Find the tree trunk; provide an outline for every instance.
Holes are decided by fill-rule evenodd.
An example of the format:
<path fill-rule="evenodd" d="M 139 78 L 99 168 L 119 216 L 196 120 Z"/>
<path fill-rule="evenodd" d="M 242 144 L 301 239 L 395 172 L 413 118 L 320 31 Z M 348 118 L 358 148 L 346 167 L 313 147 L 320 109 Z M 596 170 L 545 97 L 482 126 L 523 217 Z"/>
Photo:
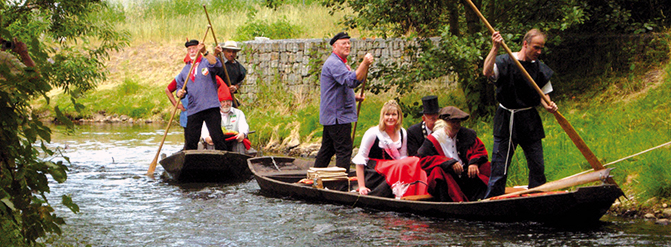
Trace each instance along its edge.
<path fill-rule="evenodd" d="M 468 32 L 470 34 L 474 34 L 480 31 L 481 26 L 479 18 L 475 12 L 469 7 L 468 8 L 467 3 L 462 2 L 466 11 L 465 15 Z M 482 0 L 472 0 L 473 4 L 479 9 L 481 9 L 482 5 Z M 491 1 L 494 2 L 494 0 Z"/>

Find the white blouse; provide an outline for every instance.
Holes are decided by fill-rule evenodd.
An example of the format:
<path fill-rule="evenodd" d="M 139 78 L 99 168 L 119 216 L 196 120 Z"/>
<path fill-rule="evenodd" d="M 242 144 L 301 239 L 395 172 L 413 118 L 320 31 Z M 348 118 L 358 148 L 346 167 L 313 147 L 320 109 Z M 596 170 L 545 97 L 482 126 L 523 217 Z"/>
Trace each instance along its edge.
<path fill-rule="evenodd" d="M 388 155 L 394 159 L 401 159 L 407 157 L 407 134 L 405 129 L 401 128 L 398 134 L 403 137 L 398 141 L 392 141 L 388 134 L 383 131 L 379 131 L 379 126 L 374 126 L 367 130 L 362 138 L 358 153 L 352 160 L 353 163 L 359 165 L 366 165 L 369 159 L 370 150 L 377 138 L 379 141 L 379 148 L 385 151 Z"/>

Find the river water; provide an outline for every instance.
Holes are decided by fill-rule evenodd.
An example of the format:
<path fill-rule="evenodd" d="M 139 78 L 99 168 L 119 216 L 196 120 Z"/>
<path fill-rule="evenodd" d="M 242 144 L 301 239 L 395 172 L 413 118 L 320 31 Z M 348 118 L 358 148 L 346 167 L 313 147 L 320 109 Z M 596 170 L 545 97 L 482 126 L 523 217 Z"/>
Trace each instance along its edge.
<path fill-rule="evenodd" d="M 160 178 L 152 179 L 145 175 L 163 136 L 165 125 L 102 124 L 98 125 L 80 125 L 75 135 L 65 135 L 61 127 L 54 126 L 51 148 L 60 147 L 71 160 L 67 182 L 60 184 L 52 181 L 49 197 L 59 216 L 64 217 L 67 224 L 62 226 L 63 234 L 52 245 L 136 246 L 421 246 L 671 246 L 671 226 L 662 226 L 646 220 L 635 220 L 606 216 L 597 225 L 584 226 L 580 221 L 571 227 L 558 227 L 535 223 L 504 223 L 469 221 L 434 218 L 400 213 L 377 211 L 346 206 L 314 203 L 263 196 L 254 180 L 233 184 L 175 184 Z M 180 150 L 182 145 L 182 128 L 171 128 L 161 152 L 168 154 Z M 59 197 L 68 193 L 81 209 L 77 215 L 60 205 Z M 159 164 L 157 174 L 164 172 Z"/>

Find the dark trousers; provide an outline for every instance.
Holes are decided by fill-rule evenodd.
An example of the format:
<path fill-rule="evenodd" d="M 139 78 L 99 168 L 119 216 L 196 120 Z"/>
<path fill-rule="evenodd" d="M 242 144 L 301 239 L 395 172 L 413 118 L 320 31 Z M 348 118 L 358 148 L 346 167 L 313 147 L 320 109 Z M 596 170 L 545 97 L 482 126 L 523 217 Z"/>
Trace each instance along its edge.
<path fill-rule="evenodd" d="M 352 153 L 351 126 L 351 123 L 343 124 L 328 125 L 323 127 L 322 143 L 317 155 L 314 166 L 317 167 L 328 167 L 331 159 L 334 154 L 336 155 L 336 166 L 344 168 L 349 172 Z"/>
<path fill-rule="evenodd" d="M 509 141 L 507 137 L 503 138 L 494 136 L 494 140 L 491 167 L 491 173 L 485 198 L 501 195 L 505 193 L 505 189 L 507 177 L 507 171 L 506 162 L 510 167 L 510 162 L 518 144 L 523 149 L 527 162 L 527 166 L 529 170 L 528 183 L 529 188 L 536 187 L 545 183 L 546 179 L 544 172 L 544 162 L 543 155 L 542 140 L 539 140 L 526 143 L 517 143 L 513 140 L 511 147 L 510 154 L 507 154 L 509 146 Z M 508 161 L 505 160 L 508 155 Z"/>
<path fill-rule="evenodd" d="M 198 143 L 200 139 L 203 121 L 205 122 L 211 137 L 214 143 L 216 150 L 228 150 L 224 139 L 224 135 L 221 126 L 221 116 L 219 112 L 219 107 L 215 108 L 211 108 L 188 116 L 187 121 L 186 134 L 186 150 L 194 150 L 198 148 Z"/>
<path fill-rule="evenodd" d="M 186 140 L 188 139 L 187 136 L 187 131 L 186 127 L 183 127 L 184 135 L 184 141 L 183 150 L 186 150 Z"/>

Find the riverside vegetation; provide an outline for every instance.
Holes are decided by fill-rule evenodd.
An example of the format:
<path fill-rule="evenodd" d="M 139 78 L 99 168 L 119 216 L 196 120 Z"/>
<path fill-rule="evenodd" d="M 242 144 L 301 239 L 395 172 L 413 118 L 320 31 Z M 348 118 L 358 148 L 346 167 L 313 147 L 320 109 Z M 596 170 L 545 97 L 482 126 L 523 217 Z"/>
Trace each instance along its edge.
<path fill-rule="evenodd" d="M 207 23 L 200 1 L 161 0 L 139 2 L 122 2 L 95 13 L 94 18 L 108 21 L 118 30 L 127 31 L 131 40 L 127 49 L 111 52 L 106 66 L 109 72 L 94 89 L 80 94 L 57 88 L 48 93 L 50 104 L 58 105 L 63 113 L 73 119 L 89 118 L 98 113 L 124 115 L 137 119 L 168 120 L 172 109 L 164 94 L 164 88 L 182 66 L 181 61 L 185 53 L 182 44 L 186 38 L 201 37 Z M 668 36 L 663 35 L 655 41 L 660 52 L 630 48 L 625 69 L 620 63 L 606 64 L 582 77 L 559 69 L 568 75 L 552 79 L 558 90 L 553 96 L 561 111 L 596 155 L 606 163 L 671 140 L 671 91 L 671 66 L 668 61 Z M 416 75 L 414 85 L 409 86 L 381 73 L 371 73 L 368 78 L 381 78 L 381 84 L 372 86 L 363 105 L 357 130 L 359 140 L 366 128 L 376 124 L 381 105 L 390 98 L 396 98 L 404 105 L 407 115 L 405 127 L 421 120 L 413 110 L 419 109 L 420 97 L 431 94 L 439 95 L 440 106 L 455 105 L 463 109 L 470 109 L 474 117 L 463 124 L 476 130 L 487 147 L 491 149 L 491 94 L 487 97 L 487 84 L 478 76 L 482 53 L 489 35 L 463 39 L 454 36 L 454 26 L 418 30 L 422 25 L 409 24 L 392 30 L 405 30 L 404 37 L 417 38 L 434 35 L 462 46 L 464 50 L 443 57 L 423 55 L 423 68 L 408 68 L 407 76 Z M 347 27 L 359 27 L 349 33 L 355 37 L 387 36 L 394 33 L 378 33 L 385 25 L 360 19 L 366 17 L 337 1 L 326 1 L 330 7 L 324 7 L 315 1 L 285 1 L 283 5 L 273 1 L 207 1 L 218 40 L 245 40 L 255 36 L 264 36 L 275 39 L 288 38 L 325 38 Z M 319 91 L 291 92 L 284 90 L 284 81 L 261 85 L 256 100 L 245 99 L 243 108 L 255 133 L 249 137 L 259 148 L 287 140 L 303 143 L 319 143 L 322 128 L 318 121 Z M 663 210 L 656 207 L 669 204 L 671 193 L 671 154 L 668 146 L 616 164 L 612 173 L 629 198 L 613 210 L 625 214 L 636 212 L 652 212 L 660 216 Z M 541 110 L 547 136 L 544 140 L 546 171 L 549 180 L 554 180 L 591 168 L 551 115 Z M 444 75 L 456 73 L 454 69 L 471 69 L 469 73 L 461 73 L 455 83 L 444 84 L 421 73 L 429 70 L 438 59 L 457 62 L 448 69 L 431 72 Z M 525 156 L 516 153 L 510 170 L 509 185 L 526 183 Z M 45 119 L 53 119 L 52 110 L 43 98 L 33 101 L 34 113 Z M 514 28 L 501 28 L 504 32 L 518 35 L 529 26 L 511 24 Z M 474 107 L 473 102 L 488 102 L 483 98 L 489 98 L 490 107 Z M 86 108 L 77 109 L 71 101 L 71 95 Z M 448 50 L 454 46 L 440 46 L 438 50 Z M 661 26 L 655 30 L 663 34 L 667 32 Z M 565 27 L 546 25 L 550 29 L 560 29 Z M 484 85 L 485 89 L 479 92 L 476 85 Z M 461 54 L 468 54 L 467 58 L 455 58 Z M 567 23 L 568 28 L 582 23 Z M 554 52 L 549 44 L 548 55 Z M 511 43 L 513 51 L 519 47 Z M 340 24 L 342 18 L 350 21 Z M 510 40 L 520 39 L 509 35 Z M 560 41 L 551 39 L 548 44 Z"/>

